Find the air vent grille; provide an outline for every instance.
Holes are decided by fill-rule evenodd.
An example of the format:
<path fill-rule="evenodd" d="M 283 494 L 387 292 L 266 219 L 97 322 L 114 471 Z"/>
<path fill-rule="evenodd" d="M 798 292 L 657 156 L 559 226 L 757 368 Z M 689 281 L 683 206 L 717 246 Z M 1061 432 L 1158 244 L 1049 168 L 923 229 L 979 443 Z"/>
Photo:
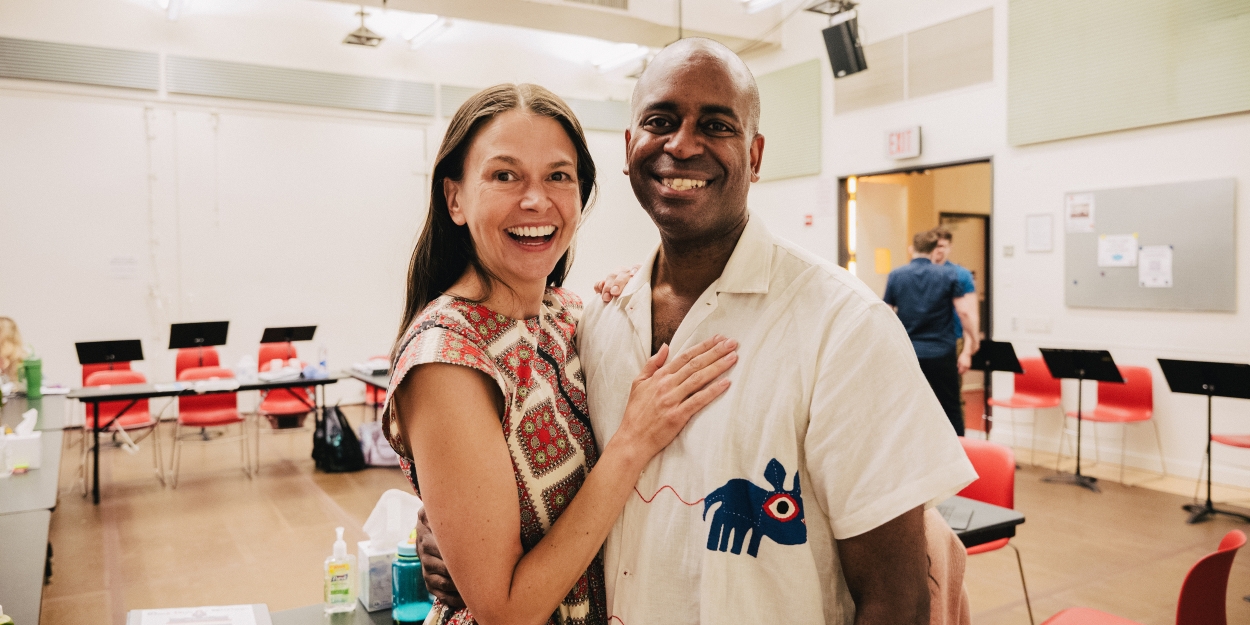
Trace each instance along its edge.
<path fill-rule="evenodd" d="M 74 83 L 151 90 L 159 89 L 159 61 L 158 54 L 9 38 L 0 38 L 0 77 Z"/>
<path fill-rule="evenodd" d="M 167 59 L 167 88 L 170 93 L 175 93 L 288 103 L 293 104 L 433 116 L 435 109 L 434 88 L 433 84 L 350 75 L 172 56 Z"/>
<path fill-rule="evenodd" d="M 612 100 L 603 101 L 572 99 L 565 99 L 569 106 L 577 116 L 585 130 L 614 131 L 623 131 L 629 127 L 630 115 L 629 102 Z"/>
<path fill-rule="evenodd" d="M 629 5 L 629 0 L 565 0 L 565 2 L 588 5 L 624 10 L 628 11 Z"/>

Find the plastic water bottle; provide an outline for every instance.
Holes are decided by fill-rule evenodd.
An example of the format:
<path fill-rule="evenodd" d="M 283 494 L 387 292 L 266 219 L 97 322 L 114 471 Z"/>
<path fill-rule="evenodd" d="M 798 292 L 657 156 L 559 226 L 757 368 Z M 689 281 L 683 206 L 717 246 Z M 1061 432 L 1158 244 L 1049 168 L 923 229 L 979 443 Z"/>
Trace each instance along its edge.
<path fill-rule="evenodd" d="M 397 624 L 404 625 L 422 623 L 427 617 L 433 606 L 422 575 L 421 562 L 417 556 L 416 543 L 416 533 L 414 529 L 406 540 L 397 545 L 398 556 L 392 563 L 392 578 L 393 600 L 392 618 Z"/>

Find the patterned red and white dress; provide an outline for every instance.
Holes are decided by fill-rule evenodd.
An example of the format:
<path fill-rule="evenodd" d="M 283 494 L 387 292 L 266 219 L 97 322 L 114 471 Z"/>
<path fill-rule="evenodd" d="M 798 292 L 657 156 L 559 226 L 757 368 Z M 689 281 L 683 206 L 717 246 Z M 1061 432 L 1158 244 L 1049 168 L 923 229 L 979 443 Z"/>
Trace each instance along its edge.
<path fill-rule="evenodd" d="M 471 301 L 445 294 L 426 307 L 405 333 L 389 386 L 393 392 L 412 368 L 425 363 L 444 363 L 466 366 L 484 373 L 496 382 L 506 400 L 500 429 L 510 452 L 517 488 L 521 522 L 520 537 L 525 552 L 534 547 L 566 508 L 595 463 L 598 454 L 588 415 L 584 378 L 574 341 L 574 331 L 583 306 L 576 295 L 559 287 L 546 290 L 541 313 L 533 319 L 514 320 Z M 548 624 L 597 625 L 606 623 L 606 603 L 601 554 L 592 562 L 549 620 Z M 413 474 L 411 453 L 404 446 L 389 392 L 383 415 L 385 436 L 400 457 L 402 470 L 419 493 L 417 476 Z M 437 602 L 426 623 L 433 625 L 458 625 L 476 623 L 467 609 L 455 613 Z"/>

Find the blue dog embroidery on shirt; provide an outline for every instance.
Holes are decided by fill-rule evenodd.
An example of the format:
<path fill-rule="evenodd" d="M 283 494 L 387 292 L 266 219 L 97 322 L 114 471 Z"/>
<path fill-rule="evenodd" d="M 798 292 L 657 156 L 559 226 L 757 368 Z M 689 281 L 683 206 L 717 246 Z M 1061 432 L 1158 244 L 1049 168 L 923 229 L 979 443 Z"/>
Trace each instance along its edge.
<path fill-rule="evenodd" d="M 740 554 L 746 533 L 751 531 L 751 539 L 747 549 L 749 555 L 756 557 L 762 537 L 767 536 L 779 545 L 802 545 L 807 539 L 798 472 L 794 475 L 792 491 L 784 490 L 785 468 L 775 459 L 771 459 L 765 471 L 765 477 L 772 486 L 772 491 L 762 488 L 745 479 L 732 479 L 705 497 L 703 519 L 714 502 L 722 504 L 714 513 L 707 544 L 709 550 L 725 552 L 728 548 L 733 554 Z M 729 544 L 731 533 L 734 541 L 731 550 Z"/>

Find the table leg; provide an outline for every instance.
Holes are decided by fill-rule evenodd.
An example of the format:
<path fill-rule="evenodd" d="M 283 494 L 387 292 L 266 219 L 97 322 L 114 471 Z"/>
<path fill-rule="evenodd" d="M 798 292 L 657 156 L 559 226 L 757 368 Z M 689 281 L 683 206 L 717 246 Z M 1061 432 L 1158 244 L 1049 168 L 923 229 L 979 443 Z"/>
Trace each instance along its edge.
<path fill-rule="evenodd" d="M 93 404 L 93 418 L 92 422 L 93 436 L 93 504 L 98 505 L 100 501 L 99 455 L 100 453 L 99 438 L 99 401 Z"/>

